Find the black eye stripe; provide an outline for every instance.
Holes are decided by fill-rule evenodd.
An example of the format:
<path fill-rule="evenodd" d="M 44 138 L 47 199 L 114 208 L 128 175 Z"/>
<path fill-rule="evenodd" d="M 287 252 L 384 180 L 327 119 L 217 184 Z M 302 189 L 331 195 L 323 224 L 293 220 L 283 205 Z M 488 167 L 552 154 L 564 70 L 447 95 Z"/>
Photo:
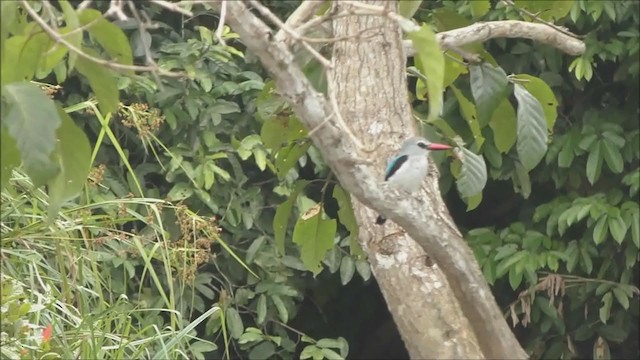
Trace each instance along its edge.
<path fill-rule="evenodd" d="M 420 148 L 427 149 L 427 144 L 423 142 L 418 142 L 417 144 Z"/>

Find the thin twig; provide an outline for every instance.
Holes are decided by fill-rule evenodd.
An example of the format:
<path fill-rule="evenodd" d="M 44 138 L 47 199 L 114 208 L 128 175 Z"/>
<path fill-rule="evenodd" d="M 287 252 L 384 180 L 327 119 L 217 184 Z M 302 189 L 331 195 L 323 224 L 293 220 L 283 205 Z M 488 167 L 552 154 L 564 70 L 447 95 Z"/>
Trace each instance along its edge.
<path fill-rule="evenodd" d="M 177 73 L 164 70 L 158 67 L 141 66 L 133 65 L 127 65 L 102 59 L 91 56 L 85 53 L 63 38 L 44 21 L 29 4 L 27 0 L 20 0 L 23 7 L 36 23 L 38 23 L 43 30 L 56 41 L 63 44 L 71 51 L 75 53 L 79 56 L 95 63 L 109 68 L 114 70 L 129 71 L 156 71 L 165 76 L 176 77 L 183 77 L 184 73 Z"/>
<path fill-rule="evenodd" d="M 325 3 L 321 1 L 308 0 L 301 3 L 291 15 L 286 20 L 285 24 L 289 28 L 295 28 L 302 24 L 307 20 Z M 275 38 L 276 41 L 287 41 L 286 37 L 287 33 L 282 29 L 276 33 Z M 298 33 L 302 35 L 299 31 Z"/>
<path fill-rule="evenodd" d="M 226 14 L 227 4 L 226 0 L 222 0 L 222 4 L 221 5 L 219 22 L 215 33 L 215 36 L 220 44 L 223 45 L 227 45 L 222 37 L 224 26 Z"/>
<path fill-rule="evenodd" d="M 149 0 L 149 2 L 153 3 L 173 12 L 175 12 L 180 13 L 187 16 L 193 16 L 193 13 L 190 11 L 182 8 L 177 5 L 181 3 L 172 3 L 167 1 L 159 0 Z"/>
<path fill-rule="evenodd" d="M 282 30 L 289 34 L 293 39 L 300 42 L 305 48 L 308 51 L 326 68 L 332 68 L 332 63 L 323 56 L 312 47 L 306 41 L 302 40 L 300 35 L 291 29 L 267 8 L 255 0 L 249 0 L 248 2 L 257 10 L 264 16 L 277 26 Z"/>

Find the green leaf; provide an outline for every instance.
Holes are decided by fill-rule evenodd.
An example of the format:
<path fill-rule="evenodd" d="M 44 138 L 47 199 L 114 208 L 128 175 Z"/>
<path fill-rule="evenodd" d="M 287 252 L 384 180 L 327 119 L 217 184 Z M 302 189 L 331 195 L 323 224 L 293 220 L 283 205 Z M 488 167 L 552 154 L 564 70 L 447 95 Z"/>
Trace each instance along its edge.
<path fill-rule="evenodd" d="M 276 156 L 276 160 L 275 165 L 277 170 L 277 174 L 280 179 L 284 178 L 287 174 L 296 164 L 299 158 L 303 156 L 307 151 L 310 146 L 310 142 L 305 141 L 302 145 L 295 142 L 290 143 L 288 146 L 283 148 L 279 150 Z"/>
<path fill-rule="evenodd" d="M 514 168 L 515 166 L 515 177 L 513 177 L 514 184 L 517 183 L 519 191 L 526 200 L 531 194 L 531 180 L 529 175 L 526 169 L 519 163 L 515 163 Z"/>
<path fill-rule="evenodd" d="M 342 285 L 348 284 L 352 279 L 355 272 L 355 263 L 352 257 L 348 256 L 344 256 L 341 261 L 340 270 L 340 276 Z"/>
<path fill-rule="evenodd" d="M 58 2 L 64 14 L 64 20 L 70 33 L 80 27 L 80 20 L 79 20 L 75 10 L 66 0 L 62 1 L 62 0 Z M 66 40 L 77 48 L 79 49 L 82 45 L 82 31 L 75 31 L 77 32 L 65 34 L 65 40 Z M 67 60 L 68 66 L 69 71 L 73 70 L 77 59 L 79 55 L 72 51 L 69 51 L 69 59 Z"/>
<path fill-rule="evenodd" d="M 283 323 L 287 323 L 289 314 L 283 301 L 280 297 L 279 295 L 271 295 L 271 299 L 277 310 L 279 318 Z"/>
<path fill-rule="evenodd" d="M 613 289 L 613 293 L 616 298 L 616 299 L 625 310 L 629 310 L 629 298 L 625 292 L 621 289 L 617 287 Z"/>
<path fill-rule="evenodd" d="M 170 201 L 180 201 L 188 198 L 192 196 L 194 192 L 192 187 L 190 183 L 179 182 L 175 184 L 172 188 L 167 195 L 167 199 Z"/>
<path fill-rule="evenodd" d="M 517 7 L 524 8 L 535 14 L 542 19 L 547 21 L 560 19 L 566 16 L 572 8 L 574 1 L 570 0 L 556 1 L 558 0 L 517 0 L 515 3 Z"/>
<path fill-rule="evenodd" d="M 99 103 L 99 108 L 103 115 L 110 113 L 114 114 L 118 111 L 119 97 L 119 93 L 117 85 L 117 79 L 113 76 L 112 72 L 103 66 L 81 57 L 77 59 L 76 68 L 82 75 L 86 77 Z M 87 48 L 83 48 L 84 53 L 94 56 L 98 55 L 91 49 Z"/>
<path fill-rule="evenodd" d="M 288 142 L 300 139 L 306 135 L 306 130 L 297 118 L 291 114 L 290 116 L 275 116 L 267 120 L 265 120 L 262 126 L 260 135 L 266 148 L 273 150 L 277 150 L 284 146 L 286 146 Z"/>
<path fill-rule="evenodd" d="M 405 0 L 403 1 L 399 1 L 398 8 L 398 14 L 406 18 L 412 18 L 417 11 L 420 7 L 422 0 Z"/>
<path fill-rule="evenodd" d="M 332 196 L 336 199 L 339 207 L 338 214 L 341 223 L 346 227 L 353 237 L 357 238 L 359 229 L 353 210 L 350 197 L 344 190 L 340 185 L 336 185 L 333 190 Z"/>
<path fill-rule="evenodd" d="M 640 248 L 640 213 L 635 211 L 632 215 L 632 220 L 631 218 L 630 224 L 632 236 L 632 240 L 636 247 L 636 248 Z"/>
<path fill-rule="evenodd" d="M 427 84 L 429 103 L 429 110 L 428 121 L 436 119 L 441 114 L 443 103 L 443 97 L 444 67 L 445 65 L 444 56 L 433 31 L 430 25 L 423 24 L 418 31 L 408 33 L 407 38 L 411 40 L 416 51 L 414 58 L 416 61 L 416 66 L 422 74 L 428 74 Z"/>
<path fill-rule="evenodd" d="M 333 350 L 326 348 L 322 348 L 321 351 L 325 359 L 332 360 L 343 360 L 345 359 Z"/>
<path fill-rule="evenodd" d="M 517 117 L 517 137 L 518 135 L 517 148 L 518 156 L 520 161 L 526 170 L 532 170 L 540 161 L 544 156 L 547 149 L 547 132 L 545 119 L 543 110 L 539 101 L 535 98 L 520 84 L 514 84 L 514 94 L 518 102 Z"/>
<path fill-rule="evenodd" d="M 542 106 L 544 112 L 547 128 L 549 131 L 553 130 L 557 117 L 557 113 L 558 101 L 550 87 L 541 79 L 527 74 L 520 74 L 516 76 L 519 79 L 529 80 L 521 84 L 533 97 L 537 99 Z"/>
<path fill-rule="evenodd" d="M 49 203 L 49 217 L 53 218 L 62 204 L 78 195 L 84 186 L 91 166 L 91 155 L 92 149 L 85 133 L 78 127 L 64 110 L 57 104 L 57 110 L 58 114 L 62 120 L 62 124 L 57 130 L 57 150 L 54 155 L 57 161 L 60 172 L 48 183 Z"/>
<path fill-rule="evenodd" d="M 601 244 L 604 240 L 606 235 L 607 227 L 607 220 L 608 216 L 606 215 L 602 215 L 598 220 L 595 225 L 593 231 L 593 239 L 596 245 L 597 244 Z"/>
<path fill-rule="evenodd" d="M 496 278 L 500 278 L 515 264 L 526 258 L 527 256 L 531 256 L 529 252 L 522 250 L 516 253 L 512 256 L 504 259 L 497 265 L 496 272 Z"/>
<path fill-rule="evenodd" d="M 294 228 L 293 235 L 293 242 L 299 245 L 302 263 L 316 275 L 322 270 L 321 262 L 324 258 L 326 253 L 333 245 L 333 240 L 336 233 L 337 225 L 335 219 L 322 219 L 323 212 L 320 203 L 309 210 L 298 219 Z"/>
<path fill-rule="evenodd" d="M 0 141 L 0 167 L 1 171 L 0 176 L 0 190 L 4 189 L 11 177 L 13 168 L 14 168 L 20 165 L 20 153 L 13 138 L 9 134 L 7 131 L 0 131 L 1 140 Z"/>
<path fill-rule="evenodd" d="M 476 144 L 476 149 L 480 149 L 481 146 L 484 141 L 484 138 L 481 134 L 480 126 L 477 118 L 476 109 L 473 103 L 468 100 L 453 84 L 450 87 L 458 101 L 461 114 L 468 124 L 471 131 Z"/>
<path fill-rule="evenodd" d="M 225 318 L 226 326 L 232 338 L 237 339 L 241 337 L 244 332 L 244 326 L 241 318 L 237 310 L 231 306 L 226 308 L 225 313 Z"/>
<path fill-rule="evenodd" d="M 488 0 L 472 0 L 474 1 L 470 1 L 471 11 L 472 16 L 475 18 L 479 18 L 483 16 L 490 10 L 491 6 L 490 1 Z"/>
<path fill-rule="evenodd" d="M 54 102 L 46 96 L 36 85 L 25 82 L 18 82 L 5 85 L 2 91 L 2 98 L 6 107 L 3 111 L 2 125 L 6 127 L 9 134 L 14 139 L 27 173 L 31 178 L 36 187 L 43 185 L 54 177 L 60 170 L 57 165 L 51 158 L 56 146 L 56 129 L 60 126 L 61 121 Z"/>
<path fill-rule="evenodd" d="M 128 38 L 120 28 L 106 20 L 103 16 L 102 12 L 94 9 L 85 9 L 78 14 L 79 21 L 83 27 L 91 24 L 87 29 L 93 39 L 110 55 L 111 59 L 121 64 L 128 65 L 132 65 L 132 54 Z M 132 70 L 124 72 L 130 75 L 134 75 Z"/>
<path fill-rule="evenodd" d="M 249 360 L 263 360 L 272 359 L 274 354 L 276 350 L 275 345 L 272 343 L 267 341 L 263 341 L 251 349 L 248 355 Z"/>
<path fill-rule="evenodd" d="M 487 174 L 486 165 L 482 156 L 476 154 L 465 148 L 459 148 L 461 152 L 462 163 L 461 172 L 456 182 L 458 191 L 463 198 L 468 198 L 481 193 L 486 184 L 487 178 Z"/>
<path fill-rule="evenodd" d="M 486 62 L 479 65 L 470 65 L 470 83 L 472 94 L 475 100 L 480 127 L 484 127 L 489 122 L 496 107 L 506 98 L 508 81 L 506 74 L 502 68 L 494 66 Z"/>
<path fill-rule="evenodd" d="M 14 36 L 6 39 L 2 45 L 2 61 L 0 64 L 1 69 L 0 74 L 1 84 L 7 84 L 20 81 L 32 81 L 43 55 L 48 49 L 50 45 L 50 39 L 47 34 L 42 33 L 31 36 Z"/>
<path fill-rule="evenodd" d="M 618 147 L 607 139 L 601 139 L 601 149 L 608 167 L 613 173 L 618 174 L 622 172 L 624 164 L 622 156 Z"/>
<path fill-rule="evenodd" d="M 257 316 L 256 320 L 257 324 L 263 324 L 266 318 L 267 310 L 267 300 L 265 295 L 264 294 L 260 294 L 258 298 L 257 304 L 256 306 Z"/>
<path fill-rule="evenodd" d="M 511 286 L 512 289 L 515 290 L 518 288 L 522 281 L 523 277 L 523 271 L 519 271 L 519 270 L 515 268 L 511 268 L 509 272 L 509 282 Z"/>
<path fill-rule="evenodd" d="M 601 150 L 602 146 L 600 141 L 595 141 L 590 148 L 590 152 L 587 160 L 586 173 L 588 181 L 593 185 L 597 181 L 600 176 L 602 167 L 603 159 L 601 155 Z"/>
<path fill-rule="evenodd" d="M 507 98 L 504 98 L 497 106 L 492 115 L 489 125 L 493 131 L 494 137 L 494 142 L 497 149 L 502 153 L 507 153 L 515 143 L 517 138 L 517 132 L 516 128 L 517 124 L 516 117 L 516 113 L 513 107 Z"/>
<path fill-rule="evenodd" d="M 445 58 L 445 71 L 443 83 L 443 88 L 449 87 L 460 75 L 468 73 L 468 70 L 466 66 L 462 64 L 463 60 L 462 56 L 458 54 L 454 53 L 449 53 Z"/>
<path fill-rule="evenodd" d="M 617 216 L 615 217 L 611 216 L 607 216 L 608 222 L 609 231 L 614 239 L 618 244 L 621 244 L 626 234 L 628 227 L 625 223 L 621 216 Z"/>
<path fill-rule="evenodd" d="M 610 316 L 610 312 L 613 299 L 612 296 L 612 292 L 607 292 L 602 298 L 602 305 L 599 311 L 599 317 L 602 323 L 606 324 Z"/>
<path fill-rule="evenodd" d="M 355 264 L 357 272 L 359 273 L 363 280 L 364 281 L 368 281 L 371 276 L 371 268 L 367 260 L 362 259 L 358 259 Z"/>
<path fill-rule="evenodd" d="M 276 212 L 274 216 L 273 223 L 274 239 L 276 244 L 276 248 L 279 254 L 284 255 L 285 253 L 285 237 L 292 209 L 299 193 L 309 183 L 306 181 L 297 181 L 295 187 L 288 199 L 276 208 Z"/>

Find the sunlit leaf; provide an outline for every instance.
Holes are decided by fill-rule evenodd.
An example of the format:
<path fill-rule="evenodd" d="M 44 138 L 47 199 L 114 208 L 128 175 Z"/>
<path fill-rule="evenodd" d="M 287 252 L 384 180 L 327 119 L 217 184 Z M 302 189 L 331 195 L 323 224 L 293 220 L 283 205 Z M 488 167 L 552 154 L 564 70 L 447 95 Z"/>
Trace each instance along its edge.
<path fill-rule="evenodd" d="M 427 84 L 429 104 L 429 112 L 428 119 L 433 120 L 441 114 L 443 102 L 444 62 L 444 56 L 433 31 L 429 25 L 425 24 L 417 31 L 408 33 L 407 37 L 411 40 L 416 51 L 415 57 L 416 61 L 416 67 L 424 74 L 428 74 L 427 79 Z"/>
<path fill-rule="evenodd" d="M 318 274 L 322 268 L 321 262 L 324 258 L 326 253 L 333 245 L 333 240 L 336 232 L 337 226 L 335 219 L 324 219 L 321 207 L 315 214 L 307 218 L 303 214 L 297 221 L 293 233 L 293 242 L 299 246 L 301 259 L 307 268 L 315 274 Z"/>
<path fill-rule="evenodd" d="M 513 146 L 516 142 L 517 136 L 517 126 L 516 113 L 513 107 L 507 98 L 504 98 L 497 106 L 492 115 L 489 124 L 494 134 L 494 142 L 497 149 L 502 153 L 507 153 Z"/>
<path fill-rule="evenodd" d="M 285 255 L 285 237 L 289 222 L 292 210 L 298 195 L 303 188 L 307 185 L 308 181 L 298 181 L 295 185 L 294 189 L 288 199 L 277 207 L 273 222 L 274 239 L 276 244 L 276 248 L 280 254 Z"/>

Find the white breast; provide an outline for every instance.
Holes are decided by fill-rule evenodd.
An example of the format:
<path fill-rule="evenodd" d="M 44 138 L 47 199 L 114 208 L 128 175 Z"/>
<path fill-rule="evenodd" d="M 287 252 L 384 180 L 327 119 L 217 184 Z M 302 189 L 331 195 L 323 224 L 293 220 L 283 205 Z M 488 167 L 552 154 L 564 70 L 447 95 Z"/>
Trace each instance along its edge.
<path fill-rule="evenodd" d="M 424 180 L 428 173 L 428 167 L 429 163 L 428 156 L 424 155 L 420 156 L 409 156 L 409 158 L 388 181 L 389 184 L 399 189 L 412 193 L 418 191 L 423 183 Z"/>

